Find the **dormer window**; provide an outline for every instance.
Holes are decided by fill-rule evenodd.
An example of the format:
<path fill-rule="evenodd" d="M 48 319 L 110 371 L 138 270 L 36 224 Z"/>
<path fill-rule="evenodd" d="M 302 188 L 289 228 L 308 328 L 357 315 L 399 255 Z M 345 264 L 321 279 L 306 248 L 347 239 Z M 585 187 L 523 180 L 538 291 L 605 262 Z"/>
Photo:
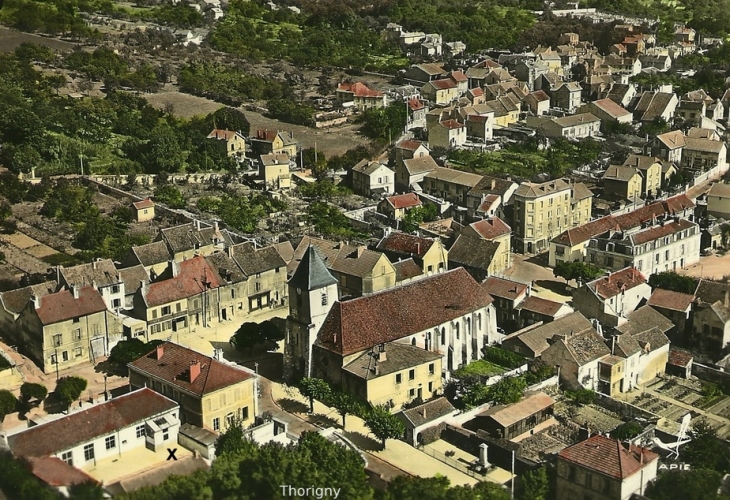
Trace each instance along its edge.
<path fill-rule="evenodd" d="M 328 303 L 328 295 L 325 293 L 324 292 L 321 296 L 321 302 L 322 306 L 326 306 Z"/>

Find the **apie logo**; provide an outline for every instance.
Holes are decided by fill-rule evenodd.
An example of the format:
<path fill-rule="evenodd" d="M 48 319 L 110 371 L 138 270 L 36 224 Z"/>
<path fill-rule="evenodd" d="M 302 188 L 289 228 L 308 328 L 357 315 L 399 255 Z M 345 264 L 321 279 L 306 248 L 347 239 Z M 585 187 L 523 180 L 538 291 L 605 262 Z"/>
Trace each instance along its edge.
<path fill-rule="evenodd" d="M 659 471 L 690 471 L 690 464 L 685 463 L 681 463 L 677 464 L 674 463 L 670 464 L 661 464 L 658 468 Z"/>

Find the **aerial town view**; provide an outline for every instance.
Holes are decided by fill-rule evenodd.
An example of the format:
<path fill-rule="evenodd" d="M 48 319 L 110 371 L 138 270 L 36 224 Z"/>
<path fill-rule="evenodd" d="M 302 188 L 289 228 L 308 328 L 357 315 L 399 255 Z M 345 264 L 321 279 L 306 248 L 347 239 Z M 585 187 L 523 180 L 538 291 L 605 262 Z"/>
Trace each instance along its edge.
<path fill-rule="evenodd" d="M 323 500 L 730 500 L 730 0 L 0 0 L 0 500 Z"/>

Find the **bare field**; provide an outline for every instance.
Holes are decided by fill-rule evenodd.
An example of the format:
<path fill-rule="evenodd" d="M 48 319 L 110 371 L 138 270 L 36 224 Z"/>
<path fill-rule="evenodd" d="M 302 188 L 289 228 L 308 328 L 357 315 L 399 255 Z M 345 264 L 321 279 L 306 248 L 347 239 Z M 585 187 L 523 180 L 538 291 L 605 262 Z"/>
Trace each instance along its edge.
<path fill-rule="evenodd" d="M 65 51 L 72 50 L 75 46 L 75 44 L 63 41 L 53 38 L 49 38 L 37 35 L 20 32 L 4 27 L 0 27 L 0 52 L 13 52 L 22 42 L 27 42 L 45 46 L 55 50 L 60 50 Z"/>
<path fill-rule="evenodd" d="M 224 105 L 202 97 L 200 97 L 175 91 L 162 91 L 154 94 L 145 94 L 143 97 L 154 107 L 158 109 L 163 109 L 169 105 L 173 105 L 173 111 L 175 115 L 183 118 L 190 118 L 194 116 L 205 116 L 215 111 Z"/>

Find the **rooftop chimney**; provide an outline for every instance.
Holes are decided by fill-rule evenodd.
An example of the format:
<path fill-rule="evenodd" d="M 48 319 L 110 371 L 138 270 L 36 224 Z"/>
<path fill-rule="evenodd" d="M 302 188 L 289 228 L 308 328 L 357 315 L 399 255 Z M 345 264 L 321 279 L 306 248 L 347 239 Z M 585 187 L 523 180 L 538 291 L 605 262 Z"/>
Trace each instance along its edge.
<path fill-rule="evenodd" d="M 34 307 L 35 309 L 39 309 L 41 305 L 40 297 L 34 294 L 31 295 L 31 300 L 33 301 Z"/>
<path fill-rule="evenodd" d="M 491 184 L 491 189 L 495 189 L 496 185 L 496 179 L 492 179 Z"/>
<path fill-rule="evenodd" d="M 195 360 L 197 361 L 192 361 L 190 364 L 190 383 L 192 384 L 197 378 L 200 374 L 201 369 L 201 365 L 199 361 Z"/>
<path fill-rule="evenodd" d="M 427 410 L 425 406 L 422 409 L 422 415 L 425 421 L 426 418 L 427 420 Z"/>
<path fill-rule="evenodd" d="M 725 289 L 724 296 L 724 306 L 726 307 L 730 307 L 730 291 L 726 290 Z"/>
<path fill-rule="evenodd" d="M 381 346 L 378 355 L 378 361 L 382 362 L 387 360 L 387 357 L 384 345 L 381 344 Z"/>
<path fill-rule="evenodd" d="M 172 275 L 172 277 L 176 277 L 180 275 L 180 262 L 179 264 L 176 260 L 172 260 L 171 259 L 170 264 Z"/>
<path fill-rule="evenodd" d="M 156 346 L 156 359 L 159 360 L 161 359 L 164 353 L 164 344 L 163 344 Z"/>
<path fill-rule="evenodd" d="M 200 221 L 198 220 L 195 221 L 195 226 L 197 231 L 200 231 L 201 227 L 200 225 Z"/>
<path fill-rule="evenodd" d="M 79 291 L 79 286 L 75 285 L 73 285 L 72 284 L 71 289 L 74 299 L 78 299 L 80 290 Z"/>
<path fill-rule="evenodd" d="M 97 269 L 97 260 L 93 260 L 95 261 L 92 261 L 92 269 L 95 270 Z"/>

